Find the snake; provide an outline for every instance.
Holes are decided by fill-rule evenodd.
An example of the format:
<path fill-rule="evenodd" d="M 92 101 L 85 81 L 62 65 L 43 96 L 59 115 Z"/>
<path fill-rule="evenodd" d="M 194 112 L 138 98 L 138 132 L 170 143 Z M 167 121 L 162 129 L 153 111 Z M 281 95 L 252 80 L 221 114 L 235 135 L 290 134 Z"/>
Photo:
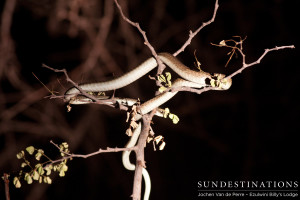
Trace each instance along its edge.
<path fill-rule="evenodd" d="M 225 74 L 216 73 L 212 74 L 201 70 L 198 71 L 192 70 L 186 66 L 170 53 L 159 53 L 158 56 L 161 61 L 181 77 L 176 79 L 172 84 L 172 88 L 185 87 L 196 88 L 198 89 L 206 87 L 212 87 L 213 90 L 226 90 L 230 88 L 232 84 L 231 78 L 226 78 Z M 151 57 L 132 70 L 117 78 L 107 81 L 101 82 L 80 84 L 79 87 L 86 92 L 104 92 L 118 89 L 126 86 L 137 80 L 148 73 L 156 67 L 157 67 L 157 62 L 155 58 Z M 143 115 L 148 113 L 166 102 L 179 92 L 175 91 L 169 90 L 158 95 L 140 105 L 138 115 L 135 119 L 140 120 Z M 87 97 L 82 96 L 76 87 L 72 87 L 66 91 L 64 97 L 70 104 L 84 104 L 93 102 L 93 100 Z M 145 183 L 144 200 L 148 200 L 150 195 L 151 185 L 150 177 L 146 169 L 143 167 L 142 173 Z M 125 147 L 127 148 L 134 147 L 137 141 L 141 131 L 141 122 L 139 122 L 137 127 L 134 129 L 133 134 Z M 130 161 L 129 157 L 131 151 L 123 151 L 122 158 L 122 162 L 125 168 L 129 170 L 135 170 L 135 166 Z M 124 98 L 113 98 L 120 104 L 130 106 L 135 105 L 136 100 Z M 161 116 L 160 109 L 154 114 Z M 110 97 L 101 97 L 100 95 L 99 99 L 107 99 Z"/>

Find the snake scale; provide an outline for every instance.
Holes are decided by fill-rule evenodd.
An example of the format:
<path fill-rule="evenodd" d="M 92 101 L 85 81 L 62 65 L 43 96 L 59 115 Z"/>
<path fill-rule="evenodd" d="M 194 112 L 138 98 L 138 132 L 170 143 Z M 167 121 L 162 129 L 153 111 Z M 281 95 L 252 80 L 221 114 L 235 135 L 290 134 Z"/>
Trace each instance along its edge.
<path fill-rule="evenodd" d="M 226 78 L 225 75 L 216 73 L 212 74 L 202 71 L 203 70 L 195 71 L 190 69 L 182 63 L 175 57 L 168 53 L 160 53 L 158 56 L 164 64 L 165 64 L 181 77 L 175 80 L 172 84 L 172 88 L 181 87 L 187 87 L 196 88 L 211 87 L 215 90 L 226 90 L 231 87 L 232 81 L 230 78 Z M 124 87 L 137 80 L 149 72 L 157 66 L 157 63 L 155 59 L 151 57 L 129 72 L 117 78 L 108 81 L 102 82 L 82 84 L 78 86 L 84 91 L 89 92 L 100 92 L 115 90 Z M 178 91 L 173 92 L 169 91 L 170 92 L 164 92 L 160 94 L 140 105 L 139 115 L 135 118 L 138 122 L 142 115 L 146 114 L 171 99 Z M 92 100 L 86 97 L 80 97 L 80 92 L 75 86 L 66 91 L 64 96 L 66 101 L 67 101 L 71 104 L 84 104 L 92 102 Z M 150 195 L 151 185 L 149 174 L 145 168 L 143 168 L 142 173 L 144 178 L 145 184 L 144 200 L 148 200 Z M 126 146 L 127 148 L 135 146 L 141 130 L 141 121 L 133 132 L 133 134 Z M 135 170 L 135 166 L 129 161 L 130 151 L 124 151 L 122 155 L 122 161 L 125 168 L 129 170 Z M 128 106 L 135 104 L 137 100 L 116 98 L 116 101 L 121 104 Z M 107 99 L 108 97 L 99 96 L 100 99 Z M 157 115 L 160 115 L 158 111 Z"/>

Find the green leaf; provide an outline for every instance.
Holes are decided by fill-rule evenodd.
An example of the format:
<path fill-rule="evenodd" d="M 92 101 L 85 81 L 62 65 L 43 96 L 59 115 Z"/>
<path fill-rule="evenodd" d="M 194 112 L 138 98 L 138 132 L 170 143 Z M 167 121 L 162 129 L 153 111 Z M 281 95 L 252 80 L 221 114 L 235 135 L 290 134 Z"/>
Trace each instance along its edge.
<path fill-rule="evenodd" d="M 21 164 L 22 169 L 23 168 L 27 166 L 27 164 L 28 163 L 24 162 L 22 163 Z"/>
<path fill-rule="evenodd" d="M 169 72 L 164 73 L 166 74 L 166 78 L 167 82 L 166 83 L 168 87 L 171 87 L 172 86 L 171 77 L 171 73 Z"/>
<path fill-rule="evenodd" d="M 21 159 L 24 158 L 25 153 L 24 152 L 23 150 L 16 155 L 17 157 L 17 159 Z"/>
<path fill-rule="evenodd" d="M 42 164 L 41 163 L 37 163 L 35 166 L 35 170 L 36 169 L 42 166 Z"/>
<path fill-rule="evenodd" d="M 64 163 L 61 170 L 66 171 L 68 170 L 68 166 Z"/>
<path fill-rule="evenodd" d="M 45 167 L 47 177 L 48 176 L 52 173 L 51 172 L 52 168 L 53 170 L 53 166 L 51 165 L 49 165 Z"/>
<path fill-rule="evenodd" d="M 179 122 L 179 117 L 176 115 L 171 113 L 170 112 L 169 117 L 175 125 L 176 124 Z"/>
<path fill-rule="evenodd" d="M 63 162 L 61 163 L 60 164 L 57 169 L 59 172 L 59 176 L 63 177 L 64 175 L 65 177 L 65 173 L 68 169 L 67 165 Z"/>
<path fill-rule="evenodd" d="M 53 168 L 54 171 L 57 171 L 58 169 L 58 165 L 54 165 Z"/>
<path fill-rule="evenodd" d="M 30 146 L 26 148 L 26 151 L 31 155 L 34 153 L 35 149 L 33 146 Z"/>
<path fill-rule="evenodd" d="M 20 181 L 18 177 L 14 177 L 13 181 L 13 185 L 14 184 L 16 188 L 20 188 L 21 186 L 21 185 Z"/>
<path fill-rule="evenodd" d="M 42 149 L 38 149 L 37 151 L 42 154 L 44 154 L 44 150 Z"/>
<path fill-rule="evenodd" d="M 35 154 L 35 159 L 39 161 L 42 155 L 43 154 L 39 152 Z"/>
<path fill-rule="evenodd" d="M 37 153 L 35 156 L 36 160 L 38 160 L 39 161 L 42 155 L 41 153 Z"/>
<path fill-rule="evenodd" d="M 44 183 L 51 184 L 52 182 L 51 178 L 47 176 L 45 176 L 44 179 Z"/>
<path fill-rule="evenodd" d="M 40 175 L 39 174 L 36 170 L 34 170 L 32 176 L 33 176 L 33 180 L 37 180 L 35 181 L 39 180 Z"/>
<path fill-rule="evenodd" d="M 171 73 L 169 72 L 164 73 L 166 74 L 166 80 L 169 81 L 171 80 Z"/>
<path fill-rule="evenodd" d="M 40 182 L 38 183 L 42 183 L 43 179 L 43 178 L 44 177 L 40 176 L 38 181 Z"/>
<path fill-rule="evenodd" d="M 61 145 L 66 149 L 68 149 L 69 146 L 67 142 L 63 142 Z"/>
<path fill-rule="evenodd" d="M 42 166 L 39 166 L 37 169 L 37 171 L 39 175 L 43 175 L 44 174 L 44 170 Z"/>
<path fill-rule="evenodd" d="M 161 82 L 162 82 L 166 83 L 166 79 L 164 75 L 160 74 L 158 77 L 158 81 Z"/>
<path fill-rule="evenodd" d="M 162 87 L 159 88 L 159 92 L 162 93 L 166 90 L 166 88 L 162 86 Z"/>
<path fill-rule="evenodd" d="M 64 177 L 65 175 L 65 173 L 62 169 L 59 173 L 60 178 L 61 177 Z"/>
<path fill-rule="evenodd" d="M 169 108 L 165 108 L 164 110 L 163 117 L 166 118 L 167 118 L 168 114 L 169 116 L 170 110 Z"/>
<path fill-rule="evenodd" d="M 28 173 L 26 173 L 24 177 L 24 180 L 27 181 L 28 184 L 32 184 L 33 181 L 31 175 Z"/>

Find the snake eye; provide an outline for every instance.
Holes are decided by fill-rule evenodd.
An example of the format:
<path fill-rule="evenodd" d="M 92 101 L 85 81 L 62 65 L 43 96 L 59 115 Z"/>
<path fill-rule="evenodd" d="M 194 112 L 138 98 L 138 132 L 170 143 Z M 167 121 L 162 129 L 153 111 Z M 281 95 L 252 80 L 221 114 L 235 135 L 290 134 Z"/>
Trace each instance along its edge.
<path fill-rule="evenodd" d="M 206 86 L 207 85 L 211 85 L 211 79 L 210 78 L 206 78 L 205 81 Z"/>

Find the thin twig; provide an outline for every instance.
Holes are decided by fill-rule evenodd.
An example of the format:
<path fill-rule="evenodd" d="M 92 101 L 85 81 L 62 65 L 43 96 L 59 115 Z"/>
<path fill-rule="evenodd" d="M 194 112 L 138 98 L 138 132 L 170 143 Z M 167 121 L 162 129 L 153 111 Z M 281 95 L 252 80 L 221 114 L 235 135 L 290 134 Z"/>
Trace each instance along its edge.
<path fill-rule="evenodd" d="M 58 145 L 52 141 L 49 142 L 55 146 L 55 147 L 59 149 L 60 152 L 65 154 L 68 156 L 65 156 L 60 159 L 54 160 L 49 163 L 50 164 L 58 163 L 68 159 L 75 158 L 85 158 L 85 159 L 102 153 L 119 152 L 127 151 L 131 151 L 136 150 L 137 147 L 123 148 L 117 148 L 119 147 L 112 148 L 108 147 L 105 149 L 101 149 L 101 148 L 97 151 L 87 154 L 73 154 L 62 151 Z"/>
<path fill-rule="evenodd" d="M 282 46 L 269 49 L 265 49 L 264 53 L 255 61 L 251 63 L 247 64 L 246 61 L 246 55 L 243 53 L 242 48 L 236 48 L 241 54 L 243 59 L 242 63 L 243 63 L 241 68 L 225 78 L 231 78 L 240 73 L 244 70 L 249 67 L 260 63 L 261 61 L 269 52 L 274 51 L 290 48 L 295 48 L 295 46 L 293 45 L 288 45 L 286 46 Z M 216 90 L 215 89 L 214 87 L 207 87 L 199 89 L 192 88 L 188 87 L 178 87 L 174 88 L 170 88 L 164 92 L 169 92 L 184 91 L 191 92 L 199 94 L 212 90 Z"/>
<path fill-rule="evenodd" d="M 77 88 L 81 95 L 83 95 L 98 103 L 98 104 L 102 104 L 103 103 L 102 101 L 98 99 L 94 96 L 88 93 L 81 89 L 82 88 L 69 77 L 67 72 L 66 69 L 56 69 L 49 66 L 45 64 L 42 64 L 42 67 L 44 67 L 53 71 L 57 73 L 64 73 L 65 77 L 66 77 L 66 81 L 71 83 L 73 86 Z M 108 105 L 107 103 L 106 105 Z"/>
<path fill-rule="evenodd" d="M 187 40 L 180 49 L 176 51 L 173 55 L 176 56 L 185 50 L 185 49 L 189 44 L 190 46 L 190 44 L 192 40 L 200 31 L 201 30 L 206 26 L 212 23 L 213 22 L 214 22 L 218 8 L 219 7 L 218 0 L 216 0 L 213 14 L 212 18 L 208 21 L 203 23 L 195 32 L 192 32 L 190 29 L 189 38 Z"/>
<path fill-rule="evenodd" d="M 289 45 L 287 46 L 282 46 L 269 49 L 265 49 L 264 53 L 255 61 L 251 63 L 247 64 L 246 61 L 246 56 L 241 49 L 238 48 L 238 49 L 242 56 L 243 61 L 242 62 L 243 64 L 241 68 L 225 78 L 231 78 L 240 73 L 244 70 L 249 67 L 260 63 L 261 61 L 266 55 L 267 54 L 272 51 L 275 51 L 283 49 L 291 48 L 295 48 L 295 46 L 293 45 Z"/>
<path fill-rule="evenodd" d="M 87 103 L 94 104 L 99 104 L 104 105 L 115 108 L 119 108 L 121 110 L 127 111 L 129 110 L 129 106 L 121 105 L 123 104 L 118 104 L 116 100 L 115 101 L 114 96 L 108 99 L 97 99 L 95 96 L 88 93 L 81 89 L 80 86 L 71 79 L 70 79 L 66 70 L 67 69 L 56 69 L 51 67 L 44 64 L 42 64 L 42 67 L 44 67 L 58 73 L 64 73 L 64 74 L 66 78 L 67 82 L 69 82 L 75 87 L 79 90 L 80 94 L 85 96 L 90 99 L 94 101 L 93 102 L 89 102 Z M 50 99 L 55 98 L 63 98 L 66 96 L 58 96 L 53 94 L 49 97 Z"/>
<path fill-rule="evenodd" d="M 165 66 L 158 56 L 158 55 L 155 50 L 153 46 L 152 46 L 148 40 L 147 35 L 146 37 L 146 32 L 143 30 L 141 28 L 139 24 L 139 23 L 131 21 L 130 19 L 125 16 L 121 7 L 117 0 L 114 0 L 115 3 L 118 8 L 123 19 L 128 23 L 133 26 L 137 28 L 138 30 L 142 35 L 144 39 L 144 43 L 150 50 L 153 56 L 156 60 L 158 65 L 157 74 L 158 75 L 162 73 L 165 68 Z"/>
<path fill-rule="evenodd" d="M 102 153 L 123 151 L 134 150 L 136 154 L 136 166 L 132 196 L 134 200 L 140 199 L 141 195 L 142 179 L 142 169 L 145 167 L 144 152 L 145 143 L 149 133 L 150 128 L 150 124 L 155 111 L 153 111 L 149 114 L 147 114 L 142 117 L 143 122 L 142 127 L 142 131 L 139 138 L 138 142 L 136 146 L 131 148 L 115 148 L 99 149 L 98 151 L 88 154 L 83 155 L 81 154 L 69 154 L 61 159 L 54 161 L 55 162 L 60 162 L 65 159 L 73 158 L 78 157 L 82 158 L 86 158 Z M 126 22 L 135 27 L 140 32 L 144 39 L 144 43 L 150 50 L 152 54 L 156 59 L 158 64 L 158 70 L 157 74 L 159 74 L 163 71 L 164 67 L 155 50 L 148 40 L 145 31 L 141 29 L 139 23 L 134 22 L 127 18 L 124 14 L 120 5 L 117 0 L 114 1 L 120 12 L 121 16 Z M 187 40 L 179 50 L 173 54 L 175 56 L 184 51 L 186 47 L 190 44 L 193 38 L 206 26 L 214 22 L 219 5 L 217 0 L 216 0 L 213 14 L 212 18 L 208 21 L 204 23 L 194 32 L 190 31 L 189 37 Z M 240 48 L 239 50 L 243 57 L 243 64 L 241 68 L 226 78 L 231 78 L 237 74 L 242 72 L 246 68 L 254 65 L 259 63 L 268 52 L 288 48 L 296 48 L 292 45 L 288 46 L 277 47 L 270 49 L 266 49 L 265 51 L 256 61 L 246 65 L 245 55 Z M 65 69 L 61 70 L 54 69 L 50 67 L 42 65 L 43 66 L 56 72 L 62 72 L 66 75 L 66 80 L 71 83 L 75 87 L 84 95 L 92 99 L 96 102 L 100 101 L 99 100 L 83 91 L 78 84 L 77 84 L 70 79 Z M 193 92 L 199 94 L 210 90 L 214 90 L 213 86 L 200 89 L 195 89 L 186 87 L 172 88 L 170 91 L 186 91 Z"/>

